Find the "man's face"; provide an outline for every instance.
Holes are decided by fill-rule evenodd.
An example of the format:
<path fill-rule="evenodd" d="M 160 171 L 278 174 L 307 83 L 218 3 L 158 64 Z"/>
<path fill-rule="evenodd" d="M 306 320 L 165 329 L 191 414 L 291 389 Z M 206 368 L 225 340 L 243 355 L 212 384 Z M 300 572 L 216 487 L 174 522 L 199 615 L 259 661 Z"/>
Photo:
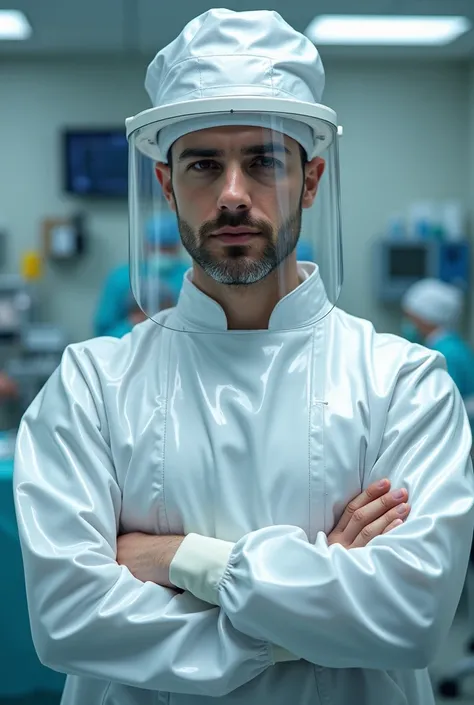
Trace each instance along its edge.
<path fill-rule="evenodd" d="M 297 142 L 287 136 L 262 128 L 232 126 L 202 130 L 183 136 L 172 146 L 172 170 L 164 164 L 157 165 L 157 174 L 170 206 L 176 211 L 183 245 L 196 263 L 213 279 L 226 285 L 244 285 L 258 282 L 272 272 L 295 248 L 300 233 L 302 208 L 312 205 L 324 164 L 321 160 L 314 160 L 303 168 L 300 148 Z"/>

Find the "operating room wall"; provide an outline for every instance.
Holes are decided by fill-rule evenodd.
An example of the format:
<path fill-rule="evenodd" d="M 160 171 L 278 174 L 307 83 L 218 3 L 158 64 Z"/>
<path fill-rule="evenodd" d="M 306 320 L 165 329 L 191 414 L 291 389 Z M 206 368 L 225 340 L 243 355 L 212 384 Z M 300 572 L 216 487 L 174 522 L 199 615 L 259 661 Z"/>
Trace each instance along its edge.
<path fill-rule="evenodd" d="M 74 342 L 92 336 L 91 320 L 101 284 L 110 268 L 128 258 L 127 200 L 83 200 L 64 195 L 62 191 L 61 147 L 61 130 L 65 127 L 122 127 L 126 117 L 149 106 L 143 86 L 144 66 L 121 59 L 110 60 L 55 60 L 0 62 L 0 221 L 7 231 L 7 261 L 1 271 L 18 271 L 21 252 L 39 243 L 42 218 L 68 216 L 80 211 L 85 213 L 87 230 L 87 253 L 76 265 L 47 263 L 39 291 L 42 318 L 61 324 Z"/>
<path fill-rule="evenodd" d="M 470 81 L 469 70 L 466 64 L 410 63 L 356 63 L 328 65 L 326 101 L 336 109 L 345 132 L 340 147 L 345 276 L 339 304 L 350 312 L 372 320 L 380 332 L 398 332 L 400 320 L 399 306 L 380 305 L 373 293 L 374 272 L 372 250 L 374 239 L 384 235 L 388 217 L 394 213 L 406 213 L 410 204 L 415 200 L 460 199 L 468 206 L 470 171 L 474 172 L 474 160 L 469 160 L 468 147 L 471 138 L 468 121 L 470 93 L 474 91 L 474 81 Z"/>
<path fill-rule="evenodd" d="M 326 63 L 327 79 L 325 101 L 336 109 L 345 132 L 341 144 L 341 171 L 345 270 L 345 281 L 340 304 L 350 312 L 373 320 L 379 330 L 398 330 L 398 311 L 378 305 L 372 290 L 371 243 L 382 234 L 388 217 L 394 212 L 403 212 L 414 199 L 469 198 L 469 174 L 474 172 L 474 151 L 469 152 L 469 121 L 474 103 L 474 75 L 467 65 L 435 63 L 331 61 Z M 42 316 L 64 326 L 74 341 L 91 336 L 91 321 L 100 285 L 111 267 L 127 258 L 127 204 L 122 202 L 82 201 L 61 194 L 60 130 L 66 126 L 121 126 L 125 117 L 149 106 L 142 86 L 146 61 L 136 59 L 1 61 L 0 68 L 0 220 L 8 234 L 5 264 L 0 271 L 17 271 L 22 250 L 37 246 L 41 218 L 73 214 L 78 209 L 86 211 L 90 245 L 86 256 L 74 267 L 48 264 L 41 287 Z"/>

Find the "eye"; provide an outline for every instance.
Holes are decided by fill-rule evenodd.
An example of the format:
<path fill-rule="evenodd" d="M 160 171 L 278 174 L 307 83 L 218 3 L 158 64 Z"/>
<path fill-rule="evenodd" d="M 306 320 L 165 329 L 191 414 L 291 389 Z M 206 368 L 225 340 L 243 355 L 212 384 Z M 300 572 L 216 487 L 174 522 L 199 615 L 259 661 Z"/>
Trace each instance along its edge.
<path fill-rule="evenodd" d="M 273 157 L 265 156 L 260 156 L 255 159 L 252 165 L 259 168 L 268 169 L 282 169 L 284 166 L 282 162 Z"/>
<path fill-rule="evenodd" d="M 219 165 L 214 161 L 210 159 L 205 159 L 193 163 L 188 166 L 188 170 L 191 171 L 202 172 L 211 171 L 219 168 Z"/>

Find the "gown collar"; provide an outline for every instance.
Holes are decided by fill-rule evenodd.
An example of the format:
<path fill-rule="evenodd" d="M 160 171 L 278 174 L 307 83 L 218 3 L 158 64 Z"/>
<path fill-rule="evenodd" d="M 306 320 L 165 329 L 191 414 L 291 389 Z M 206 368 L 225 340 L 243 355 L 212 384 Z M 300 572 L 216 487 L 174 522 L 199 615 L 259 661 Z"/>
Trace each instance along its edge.
<path fill-rule="evenodd" d="M 293 330 L 314 324 L 331 310 L 332 306 L 328 299 L 317 265 L 310 262 L 298 262 L 298 272 L 302 281 L 299 286 L 279 301 L 272 312 L 267 330 L 274 331 Z M 192 281 L 192 268 L 186 273 L 175 312 L 179 320 L 179 329 L 191 332 L 220 332 L 228 330 L 225 312 L 219 304 L 195 286 Z"/>

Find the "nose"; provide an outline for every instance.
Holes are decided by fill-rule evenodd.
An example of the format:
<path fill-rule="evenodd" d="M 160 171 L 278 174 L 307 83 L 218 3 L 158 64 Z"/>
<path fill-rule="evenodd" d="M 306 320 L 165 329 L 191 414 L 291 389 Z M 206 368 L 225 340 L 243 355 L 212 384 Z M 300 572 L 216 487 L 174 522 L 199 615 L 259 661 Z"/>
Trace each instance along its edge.
<path fill-rule="evenodd" d="M 224 179 L 218 201 L 218 206 L 219 210 L 227 210 L 234 211 L 249 210 L 251 207 L 251 199 L 247 180 L 239 165 L 229 165 L 224 173 Z"/>

